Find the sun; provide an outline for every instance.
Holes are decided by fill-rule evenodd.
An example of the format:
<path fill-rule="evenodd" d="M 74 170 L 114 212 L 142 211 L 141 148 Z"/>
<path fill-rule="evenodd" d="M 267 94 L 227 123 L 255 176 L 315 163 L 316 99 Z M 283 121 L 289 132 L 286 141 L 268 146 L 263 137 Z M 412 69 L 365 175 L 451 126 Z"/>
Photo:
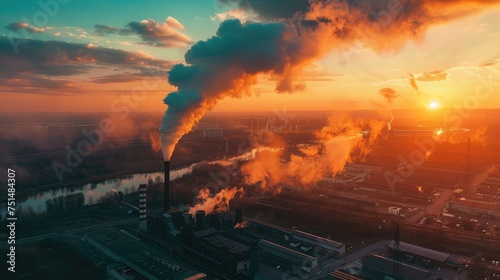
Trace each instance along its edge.
<path fill-rule="evenodd" d="M 428 106 L 429 108 L 434 110 L 439 108 L 439 103 L 436 101 L 431 101 Z"/>

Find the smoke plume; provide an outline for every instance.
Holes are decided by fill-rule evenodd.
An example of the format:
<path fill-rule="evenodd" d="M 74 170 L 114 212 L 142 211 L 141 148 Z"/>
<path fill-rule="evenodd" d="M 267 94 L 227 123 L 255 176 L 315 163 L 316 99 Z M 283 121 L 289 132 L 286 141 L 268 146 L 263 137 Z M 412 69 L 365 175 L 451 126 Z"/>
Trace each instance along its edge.
<path fill-rule="evenodd" d="M 242 188 L 232 187 L 234 188 L 225 188 L 215 195 L 211 193 L 211 190 L 207 188 L 203 189 L 200 189 L 199 193 L 197 197 L 198 203 L 189 209 L 189 213 L 195 216 L 196 211 L 200 210 L 204 210 L 207 215 L 213 212 L 218 212 L 225 211 L 229 210 L 229 203 L 238 193 L 240 196 L 244 195 L 244 189 Z"/>
<path fill-rule="evenodd" d="M 381 0 L 377 1 L 361 0 L 342 1 L 338 0 L 324 1 L 320 0 L 296 1 L 294 5 L 278 5 L 281 1 L 268 1 L 262 6 L 263 1 L 245 0 L 223 0 L 222 3 L 235 3 L 241 8 L 259 14 L 263 20 L 273 20 L 280 17 L 279 22 L 259 23 L 250 22 L 243 24 L 238 20 L 227 20 L 221 23 L 215 36 L 193 45 L 185 55 L 186 64 L 177 64 L 170 70 L 168 81 L 178 90 L 168 94 L 163 102 L 168 106 L 160 128 L 163 154 L 166 160 L 170 159 L 175 146 L 182 136 L 189 132 L 207 111 L 211 109 L 222 99 L 228 97 L 238 98 L 251 94 L 250 87 L 256 83 L 258 76 L 266 76 L 277 80 L 276 92 L 292 92 L 305 89 L 300 79 L 301 70 L 305 66 L 329 53 L 333 49 L 347 49 L 357 44 L 368 47 L 380 52 L 398 50 L 409 40 L 420 42 L 429 27 L 480 11 L 500 1 L 461 0 L 457 1 L 433 0 L 412 1 L 406 0 Z M 279 11 L 286 8 L 286 12 Z"/>
<path fill-rule="evenodd" d="M 386 126 L 386 122 L 381 120 L 357 120 L 339 119 L 330 118 L 329 124 L 317 133 L 318 144 L 300 147 L 298 153 L 292 154 L 286 160 L 283 149 L 277 152 L 261 152 L 254 160 L 243 165 L 241 169 L 242 173 L 245 177 L 245 183 L 250 184 L 260 183 L 262 188 L 267 188 L 279 183 L 284 183 L 290 185 L 303 185 L 318 182 L 328 176 L 334 176 L 344 170 L 345 165 L 356 160 L 363 160 L 370 151 L 382 129 Z"/>
<path fill-rule="evenodd" d="M 248 227 L 248 223 L 247 220 L 242 221 L 241 223 L 237 223 L 234 227 L 235 229 L 239 229 Z"/>

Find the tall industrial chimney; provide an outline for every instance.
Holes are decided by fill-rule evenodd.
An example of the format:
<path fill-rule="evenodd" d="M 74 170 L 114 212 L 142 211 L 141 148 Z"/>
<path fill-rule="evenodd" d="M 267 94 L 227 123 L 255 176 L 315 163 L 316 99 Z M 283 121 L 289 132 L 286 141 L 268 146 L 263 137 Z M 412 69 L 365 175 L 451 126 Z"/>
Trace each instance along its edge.
<path fill-rule="evenodd" d="M 169 186 L 170 176 L 170 162 L 168 161 L 164 161 L 164 212 L 168 212 L 170 209 L 170 190 Z"/>
<path fill-rule="evenodd" d="M 139 227 L 142 231 L 146 231 L 147 233 L 147 204 L 146 200 L 147 192 L 146 194 L 147 185 L 145 184 L 140 184 L 139 187 Z"/>

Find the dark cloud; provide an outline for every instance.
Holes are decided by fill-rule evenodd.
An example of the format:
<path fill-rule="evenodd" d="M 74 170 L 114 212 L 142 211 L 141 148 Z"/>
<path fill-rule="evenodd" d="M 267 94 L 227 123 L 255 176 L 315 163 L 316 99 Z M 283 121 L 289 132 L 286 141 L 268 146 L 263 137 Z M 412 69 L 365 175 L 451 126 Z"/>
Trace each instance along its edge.
<path fill-rule="evenodd" d="M 30 26 L 28 23 L 24 22 L 17 22 L 13 23 L 8 24 L 10 25 L 5 26 L 5 28 L 11 31 L 18 33 L 22 33 L 22 31 L 26 31 L 33 34 L 36 33 L 42 33 L 46 30 L 43 28 L 39 28 L 34 26 Z"/>
<path fill-rule="evenodd" d="M 115 34 L 122 35 L 129 35 L 133 34 L 133 31 L 129 29 L 124 29 L 120 28 L 112 27 L 108 25 L 101 25 L 97 24 L 93 27 L 95 27 L 95 33 L 97 33 L 99 35 Z"/>
<path fill-rule="evenodd" d="M 145 54 L 116 49 L 100 47 L 94 45 L 56 41 L 49 41 L 30 39 L 11 39 L 14 40 L 22 40 L 18 46 L 18 53 L 15 52 L 10 40 L 8 37 L 0 37 L 0 56 L 3 58 L 19 59 L 21 63 L 25 61 L 31 64 L 37 64 L 44 65 L 45 69 L 49 65 L 72 63 L 82 64 L 87 63 L 102 63 L 115 65 L 136 66 L 152 66 L 162 68 L 170 68 L 172 62 L 163 60 L 159 60 Z M 29 66 L 20 64 L 20 68 Z M 17 67 L 14 65 L 9 65 L 9 67 Z"/>
<path fill-rule="evenodd" d="M 49 41 L 0 37 L 0 60 L 2 64 L 0 71 L 0 84 L 22 87 L 56 88 L 71 87 L 70 76 L 80 74 L 90 73 L 100 68 L 111 71 L 118 66 L 123 70 L 129 69 L 131 74 L 144 77 L 151 76 L 164 77 L 174 62 L 159 60 L 144 54 L 115 49 L 99 47 L 98 46 L 57 41 Z M 17 45 L 17 54 L 12 45 L 11 40 Z M 119 79 L 118 74 L 114 79 Z M 125 78 L 120 81 L 127 81 Z"/>
<path fill-rule="evenodd" d="M 383 88 L 379 90 L 379 94 L 383 97 L 384 97 L 386 101 L 390 104 L 399 96 L 395 90 L 391 88 Z"/>
<path fill-rule="evenodd" d="M 163 22 L 158 22 L 152 19 L 148 19 L 137 22 L 138 21 L 133 21 L 128 24 L 126 28 L 118 28 L 105 25 L 95 25 L 96 33 L 100 35 L 112 34 L 123 35 L 129 35 L 136 34 L 140 36 L 144 43 L 155 46 L 160 47 L 174 48 L 177 47 L 183 47 L 192 43 L 192 39 L 188 36 L 182 33 L 181 30 L 184 30 L 184 26 L 173 17 L 169 17 Z"/>
<path fill-rule="evenodd" d="M 420 75 L 416 78 L 416 80 L 425 82 L 440 81 L 444 81 L 447 79 L 448 75 L 448 74 L 446 71 L 442 70 L 439 70 L 435 71 L 424 73 Z"/>

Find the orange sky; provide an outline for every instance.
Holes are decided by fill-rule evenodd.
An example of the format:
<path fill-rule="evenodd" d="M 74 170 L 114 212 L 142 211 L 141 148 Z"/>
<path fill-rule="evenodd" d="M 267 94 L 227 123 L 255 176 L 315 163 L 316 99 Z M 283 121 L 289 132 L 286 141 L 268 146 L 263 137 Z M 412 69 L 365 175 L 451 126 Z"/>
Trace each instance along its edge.
<path fill-rule="evenodd" d="M 477 103 L 478 108 L 500 108 L 500 97 L 498 93 L 500 70 L 499 46 L 500 42 L 500 9 L 491 9 L 484 12 L 434 27 L 428 31 L 422 42 L 417 43 L 409 42 L 399 52 L 377 53 L 361 46 L 353 47 L 344 51 L 333 51 L 326 57 L 308 66 L 302 75 L 307 87 L 304 91 L 291 94 L 275 94 L 275 81 L 265 76 L 260 77 L 258 84 L 251 90 L 256 94 L 243 100 L 227 99 L 221 101 L 213 111 L 268 111 L 285 107 L 289 110 L 318 110 L 400 108 L 424 108 L 433 100 L 438 101 L 441 107 L 458 107 L 472 101 L 478 91 L 483 92 Z M 166 94 L 175 89 L 167 83 L 167 77 L 157 78 L 155 86 L 145 91 L 147 96 L 134 98 L 132 89 L 143 88 L 144 80 L 149 81 L 147 77 L 128 82 L 95 83 L 87 76 L 76 76 L 70 84 L 63 88 L 47 89 L 26 86 L 21 93 L 19 87 L 6 84 L 0 85 L 0 107 L 2 112 L 23 111 L 63 112 L 67 111 L 84 112 L 104 112 L 115 111 L 125 105 L 132 111 L 164 111 L 166 107 L 162 101 Z M 378 93 L 381 88 L 393 88 L 399 96 L 390 105 Z M 153 53 L 146 47 L 141 47 L 144 55 L 164 59 L 161 52 Z M 409 83 L 409 73 L 414 76 L 418 91 Z M 181 62 L 185 47 L 174 56 Z M 96 70 L 92 78 L 100 77 L 101 70 Z M 444 75 L 436 75 L 437 71 Z M 3 64 L 3 68 L 10 66 Z"/>

